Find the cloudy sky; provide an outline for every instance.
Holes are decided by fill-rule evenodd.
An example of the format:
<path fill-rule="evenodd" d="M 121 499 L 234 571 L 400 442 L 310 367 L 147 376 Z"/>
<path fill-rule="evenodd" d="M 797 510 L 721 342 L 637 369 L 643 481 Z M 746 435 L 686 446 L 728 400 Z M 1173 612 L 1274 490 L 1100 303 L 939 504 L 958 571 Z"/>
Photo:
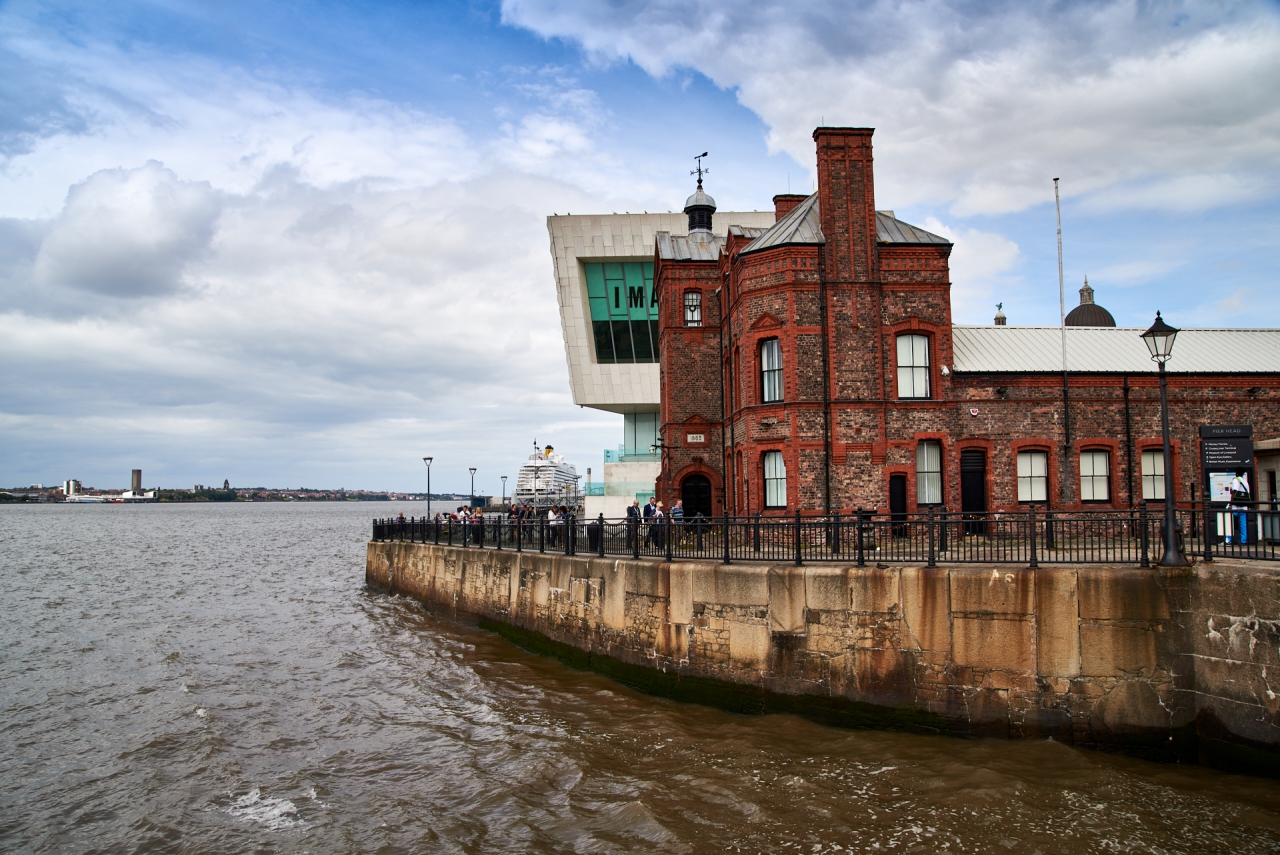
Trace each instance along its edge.
<path fill-rule="evenodd" d="M 910 0 L 777 2 L 509 0 L 503 3 L 22 2 L 0 2 L 0 487 L 76 478 L 100 487 L 126 487 L 129 468 L 142 467 L 148 486 L 204 483 L 423 490 L 422 455 L 434 454 L 433 489 L 466 491 L 472 465 L 480 492 L 497 492 L 536 438 L 566 451 L 582 473 L 621 439 L 621 417 L 573 407 L 569 394 L 544 220 L 549 213 L 672 210 L 690 190 L 691 155 L 710 150 L 708 187 L 724 210 L 769 209 L 772 194 L 813 186 L 812 128 L 820 124 L 876 127 L 877 205 L 954 240 L 953 297 L 957 322 L 988 323 L 999 301 L 1014 324 L 1057 324 L 1058 298 L 1052 177 L 1061 176 L 1068 306 L 1085 275 L 1121 325 L 1147 326 L 1158 308 L 1177 326 L 1280 326 L 1280 11 L 1274 3 Z"/>

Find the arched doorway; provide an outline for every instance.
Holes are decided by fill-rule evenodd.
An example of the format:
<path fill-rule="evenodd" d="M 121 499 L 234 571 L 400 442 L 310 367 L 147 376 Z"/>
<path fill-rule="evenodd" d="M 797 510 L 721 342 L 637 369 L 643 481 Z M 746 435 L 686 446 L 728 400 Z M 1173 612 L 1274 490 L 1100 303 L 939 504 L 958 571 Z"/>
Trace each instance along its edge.
<path fill-rule="evenodd" d="M 682 481 L 681 488 L 681 495 L 686 519 L 694 517 L 699 513 L 706 518 L 713 517 L 712 504 L 712 488 L 710 480 L 706 476 L 699 474 L 691 474 Z"/>

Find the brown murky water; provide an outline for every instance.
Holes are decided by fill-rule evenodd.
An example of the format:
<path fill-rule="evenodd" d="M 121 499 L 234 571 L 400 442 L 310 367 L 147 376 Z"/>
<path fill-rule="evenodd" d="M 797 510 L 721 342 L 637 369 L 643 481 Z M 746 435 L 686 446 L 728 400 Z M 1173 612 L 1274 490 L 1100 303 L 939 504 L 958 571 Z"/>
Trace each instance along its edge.
<path fill-rule="evenodd" d="M 1280 848 L 1280 782 L 1078 751 L 1048 742 L 975 741 L 829 729 L 790 717 L 747 718 L 638 695 L 606 680 L 528 654 L 487 633 L 427 616 L 414 603 L 364 590 L 361 577 L 368 519 L 386 504 L 0 507 L 0 651 L 0 849 L 7 852 L 324 853 L 384 852 L 851 852 L 1142 853 L 1275 852 Z"/>

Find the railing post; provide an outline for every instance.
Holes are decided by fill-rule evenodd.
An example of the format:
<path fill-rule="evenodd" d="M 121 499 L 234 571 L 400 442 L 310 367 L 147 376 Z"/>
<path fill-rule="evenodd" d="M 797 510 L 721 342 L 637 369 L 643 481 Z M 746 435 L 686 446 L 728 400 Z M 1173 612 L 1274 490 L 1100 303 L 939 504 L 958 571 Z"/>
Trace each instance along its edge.
<path fill-rule="evenodd" d="M 434 545 L 439 545 L 440 541 L 440 526 L 439 519 L 437 518 L 433 520 L 434 540 Z"/>
<path fill-rule="evenodd" d="M 695 520 L 695 550 L 701 555 L 704 548 L 704 536 L 705 522 L 703 517 L 699 513 Z"/>
<path fill-rule="evenodd" d="M 838 556 L 840 551 L 840 515 L 837 510 L 833 515 L 830 522 L 832 536 L 831 537 L 831 550 L 833 554 Z"/>
<path fill-rule="evenodd" d="M 628 517 L 628 526 L 631 533 L 631 538 L 632 556 L 633 560 L 638 560 L 640 548 L 640 539 L 642 535 L 641 523 L 639 518 L 635 517 Z"/>
<path fill-rule="evenodd" d="M 539 553 L 545 553 L 545 525 L 546 521 L 544 516 L 538 516 L 539 530 Z"/>
<path fill-rule="evenodd" d="M 723 515 L 723 563 L 727 565 L 731 563 L 731 559 L 729 535 L 730 530 L 729 513 L 726 505 Z"/>
<path fill-rule="evenodd" d="M 934 510 L 933 506 L 929 506 L 927 518 L 928 532 L 928 567 L 937 567 L 935 545 L 935 523 Z"/>
<path fill-rule="evenodd" d="M 500 551 L 502 548 L 502 516 L 500 515 L 497 522 L 496 537 L 496 548 Z"/>
<path fill-rule="evenodd" d="M 522 552 L 522 535 L 525 521 L 518 516 L 517 517 L 514 524 L 515 530 L 515 539 L 516 549 L 517 553 Z"/>
<path fill-rule="evenodd" d="M 1054 550 L 1057 548 L 1053 522 L 1053 514 L 1050 506 L 1046 503 L 1046 531 L 1045 546 L 1046 550 Z"/>
<path fill-rule="evenodd" d="M 664 514 L 662 521 L 662 530 L 664 535 L 665 557 L 667 562 L 671 562 L 673 558 L 672 529 L 672 520 L 670 514 Z"/>
<path fill-rule="evenodd" d="M 941 527 L 939 551 L 944 553 L 949 551 L 949 513 L 946 506 L 941 506 Z"/>
<path fill-rule="evenodd" d="M 1037 543 L 1036 538 L 1036 525 L 1035 506 L 1033 502 L 1029 508 L 1028 513 L 1030 537 L 1030 568 L 1034 569 L 1038 567 Z"/>
<path fill-rule="evenodd" d="M 1211 537 L 1213 530 L 1212 520 L 1215 515 L 1211 513 L 1210 504 L 1210 487 L 1206 484 L 1204 488 L 1204 500 L 1202 504 L 1203 540 L 1203 560 L 1208 563 L 1212 563 L 1214 559 L 1212 554 Z"/>
<path fill-rule="evenodd" d="M 453 520 L 451 516 L 447 522 L 447 545 L 451 547 L 453 546 Z"/>
<path fill-rule="evenodd" d="M 803 566 L 802 545 L 801 513 L 798 508 L 795 514 L 795 566 Z"/>
<path fill-rule="evenodd" d="M 564 524 L 565 543 L 564 546 L 566 556 L 574 556 L 576 552 L 576 525 L 575 518 L 571 512 L 565 517 Z"/>
<path fill-rule="evenodd" d="M 1140 566 L 1146 568 L 1150 566 L 1149 555 L 1148 521 L 1147 510 L 1147 501 L 1143 500 L 1140 505 L 1139 517 L 1141 554 L 1140 561 Z"/>
<path fill-rule="evenodd" d="M 856 534 L 857 546 L 857 566 L 861 567 L 865 567 L 864 538 L 864 526 L 863 528 L 864 510 L 859 506 L 856 510 L 857 530 Z"/>
<path fill-rule="evenodd" d="M 597 522 L 599 527 L 598 532 L 598 548 L 597 553 L 599 557 L 605 556 L 605 520 L 601 511 Z"/>
<path fill-rule="evenodd" d="M 761 549 L 760 544 L 760 513 L 758 510 L 754 516 L 752 541 L 753 545 L 753 551 L 758 553 Z"/>

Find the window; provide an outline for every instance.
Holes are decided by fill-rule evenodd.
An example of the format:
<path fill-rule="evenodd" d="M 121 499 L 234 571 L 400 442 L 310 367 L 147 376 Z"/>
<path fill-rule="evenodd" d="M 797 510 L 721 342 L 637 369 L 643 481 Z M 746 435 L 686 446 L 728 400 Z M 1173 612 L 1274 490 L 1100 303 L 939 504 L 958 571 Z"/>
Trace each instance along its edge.
<path fill-rule="evenodd" d="M 929 365 L 929 342 L 927 336 L 910 334 L 897 336 L 898 398 L 930 398 Z"/>
<path fill-rule="evenodd" d="M 601 364 L 657 362 L 658 357 L 658 308 L 653 285 L 653 264 L 649 262 L 610 262 L 606 263 L 583 263 L 597 362 Z"/>
<path fill-rule="evenodd" d="M 1110 502 L 1109 475 L 1109 453 L 1105 451 L 1083 451 L 1080 456 L 1080 496 L 1082 502 Z"/>
<path fill-rule="evenodd" d="M 766 508 L 784 508 L 786 504 L 786 472 L 782 454 L 778 451 L 770 451 L 763 454 L 765 495 L 764 503 Z"/>
<path fill-rule="evenodd" d="M 699 291 L 687 291 L 684 295 L 684 315 L 685 325 L 689 327 L 698 327 L 702 326 L 702 293 Z"/>
<path fill-rule="evenodd" d="M 942 501 L 941 444 L 936 441 L 923 441 L 918 444 L 916 464 L 917 478 L 917 505 L 940 505 Z"/>
<path fill-rule="evenodd" d="M 1017 459 L 1018 502 L 1046 502 L 1048 493 L 1047 476 L 1047 453 L 1042 451 L 1018 452 Z"/>
<path fill-rule="evenodd" d="M 762 403 L 777 402 L 783 400 L 782 365 L 782 356 L 779 342 L 777 338 L 764 340 L 760 347 L 761 381 Z"/>
<path fill-rule="evenodd" d="M 1163 449 L 1141 452 L 1142 499 L 1146 500 L 1164 501 L 1165 496 L 1165 478 Z"/>

